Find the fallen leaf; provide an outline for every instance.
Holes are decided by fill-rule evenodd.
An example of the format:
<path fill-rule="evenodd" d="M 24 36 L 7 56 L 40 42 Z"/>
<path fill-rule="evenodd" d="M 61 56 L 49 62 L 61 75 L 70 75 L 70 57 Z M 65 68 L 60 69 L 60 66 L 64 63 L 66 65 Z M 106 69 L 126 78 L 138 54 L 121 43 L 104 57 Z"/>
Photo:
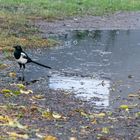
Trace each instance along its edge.
<path fill-rule="evenodd" d="M 69 140 L 77 140 L 77 138 L 75 137 L 70 137 Z"/>
<path fill-rule="evenodd" d="M 0 69 L 4 69 L 8 67 L 8 65 L 6 64 L 0 64 Z"/>
<path fill-rule="evenodd" d="M 5 94 L 6 93 L 12 93 L 12 91 L 8 89 L 3 89 L 2 88 L 1 93 Z"/>
<path fill-rule="evenodd" d="M 17 127 L 21 129 L 27 129 L 27 126 L 24 126 L 17 121 L 18 120 L 12 120 L 14 121 L 9 121 L 9 125 L 13 127 Z"/>
<path fill-rule="evenodd" d="M 104 134 L 97 134 L 97 139 L 100 139 L 103 135 Z"/>
<path fill-rule="evenodd" d="M 128 97 L 139 97 L 139 95 L 135 94 L 129 94 Z"/>
<path fill-rule="evenodd" d="M 8 133 L 10 137 L 15 137 L 25 139 L 29 139 L 29 136 L 26 134 L 19 134 L 15 132 L 6 132 Z"/>
<path fill-rule="evenodd" d="M 38 111 L 38 107 L 36 106 L 31 106 L 30 111 L 31 109 L 31 113 L 32 112 Z"/>
<path fill-rule="evenodd" d="M 136 117 L 140 117 L 140 112 L 138 112 L 136 113 L 135 114 Z"/>
<path fill-rule="evenodd" d="M 42 139 L 43 138 L 45 137 L 41 134 L 37 133 L 36 134 L 37 137 Z"/>
<path fill-rule="evenodd" d="M 18 95 L 22 93 L 19 91 L 13 91 L 11 92 L 15 95 Z"/>
<path fill-rule="evenodd" d="M 42 117 L 49 119 L 53 119 L 52 112 L 48 111 L 44 111 L 43 113 L 42 111 Z"/>
<path fill-rule="evenodd" d="M 17 87 L 21 89 L 25 89 L 26 87 L 22 84 L 16 84 Z"/>
<path fill-rule="evenodd" d="M 58 140 L 56 137 L 49 135 L 45 137 L 44 140 Z"/>
<path fill-rule="evenodd" d="M 27 127 L 28 126 L 24 126 L 20 124 L 17 120 L 13 120 L 13 119 L 7 116 L 2 116 L 1 114 L 0 118 L 0 122 L 3 122 L 1 123 L 0 124 L 0 126 L 5 126 L 16 127 L 22 129 L 26 129 Z"/>
<path fill-rule="evenodd" d="M 106 133 L 105 134 L 111 133 L 110 132 L 108 127 L 103 127 L 102 129 L 102 133 Z"/>
<path fill-rule="evenodd" d="M 90 122 L 93 124 L 97 124 L 97 120 L 95 118 Z"/>
<path fill-rule="evenodd" d="M 88 114 L 83 111 L 80 112 L 81 116 L 83 116 L 87 118 L 89 118 L 89 114 Z"/>
<path fill-rule="evenodd" d="M 14 72 L 10 72 L 9 75 L 9 77 L 14 78 L 16 77 L 16 73 Z"/>
<path fill-rule="evenodd" d="M 102 118 L 106 116 L 106 114 L 104 113 L 97 113 L 99 114 L 93 113 L 95 114 L 91 114 L 90 117 L 91 118 L 96 118 L 94 117 L 98 118 Z"/>
<path fill-rule="evenodd" d="M 75 111 L 80 113 L 80 115 L 84 117 L 89 118 L 89 114 L 87 113 L 82 109 L 76 109 Z"/>
<path fill-rule="evenodd" d="M 8 117 L 6 116 L 0 116 L 0 122 L 6 123 L 7 121 L 8 123 Z"/>
<path fill-rule="evenodd" d="M 90 126 L 81 126 L 82 129 L 90 129 Z"/>
<path fill-rule="evenodd" d="M 62 117 L 63 116 L 55 112 L 52 113 L 53 118 L 57 119 L 61 119 Z"/>
<path fill-rule="evenodd" d="M 120 105 L 120 109 L 126 109 L 126 110 L 134 108 L 138 105 L 136 104 L 134 105 Z"/>
<path fill-rule="evenodd" d="M 120 105 L 120 108 L 123 109 L 129 109 L 128 105 Z"/>
<path fill-rule="evenodd" d="M 20 93 L 23 94 L 29 94 L 34 92 L 31 90 L 24 90 L 20 89 Z"/>
<path fill-rule="evenodd" d="M 34 99 L 36 99 L 41 100 L 45 98 L 45 96 L 43 95 L 36 95 L 31 97 Z"/>
<path fill-rule="evenodd" d="M 8 107 L 5 105 L 0 105 L 0 108 L 2 108 L 6 109 Z"/>

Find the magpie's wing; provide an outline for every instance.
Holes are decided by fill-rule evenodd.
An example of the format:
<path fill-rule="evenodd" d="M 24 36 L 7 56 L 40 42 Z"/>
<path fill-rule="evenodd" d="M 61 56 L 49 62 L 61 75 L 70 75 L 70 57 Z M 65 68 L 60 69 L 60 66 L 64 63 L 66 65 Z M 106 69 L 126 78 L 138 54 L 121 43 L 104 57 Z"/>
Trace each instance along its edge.
<path fill-rule="evenodd" d="M 24 52 L 21 52 L 21 54 L 22 58 L 27 59 L 27 62 L 32 62 L 31 58 Z"/>
<path fill-rule="evenodd" d="M 29 59 L 28 55 L 24 52 L 21 52 L 21 57 L 25 59 Z"/>

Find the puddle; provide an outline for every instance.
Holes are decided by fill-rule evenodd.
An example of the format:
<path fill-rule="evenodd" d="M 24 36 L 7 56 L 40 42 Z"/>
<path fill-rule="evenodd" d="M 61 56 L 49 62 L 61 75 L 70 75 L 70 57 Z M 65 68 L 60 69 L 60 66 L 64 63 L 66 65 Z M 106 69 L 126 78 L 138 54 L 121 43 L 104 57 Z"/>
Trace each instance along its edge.
<path fill-rule="evenodd" d="M 140 40 L 140 31 L 132 30 L 108 30 L 102 31 L 99 30 L 95 31 L 72 31 L 68 33 L 64 34 L 60 36 L 55 36 L 53 37 L 63 41 L 63 45 L 56 47 L 49 48 L 43 49 L 37 49 L 39 50 L 34 52 L 31 50 L 29 50 L 29 54 L 33 55 L 33 58 L 40 62 L 48 65 L 56 69 L 51 73 L 51 77 L 49 79 L 49 87 L 56 90 L 60 89 L 61 90 L 70 91 L 80 98 L 90 101 L 94 104 L 98 106 L 108 106 L 115 107 L 123 101 L 127 97 L 129 93 L 133 92 L 139 88 L 140 80 Z M 30 70 L 28 71 L 27 76 L 29 78 L 34 77 L 36 80 L 39 77 L 44 77 L 48 75 L 48 70 L 38 67 L 37 68 L 34 66 L 32 71 Z M 115 84 L 116 89 L 112 92 L 109 88 Z M 114 99 L 119 96 L 123 100 L 114 101 Z M 134 78 L 128 78 L 130 74 Z M 65 73 L 62 72 L 65 71 Z"/>
<path fill-rule="evenodd" d="M 76 97 L 79 97 L 84 100 L 91 101 L 91 103 L 93 103 L 97 106 L 102 106 L 106 107 L 109 106 L 109 92 L 110 82 L 106 80 L 102 80 L 89 78 L 69 77 L 59 76 L 56 75 L 50 78 L 50 80 L 49 87 L 56 90 L 62 90 L 62 89 L 66 91 L 75 93 Z"/>

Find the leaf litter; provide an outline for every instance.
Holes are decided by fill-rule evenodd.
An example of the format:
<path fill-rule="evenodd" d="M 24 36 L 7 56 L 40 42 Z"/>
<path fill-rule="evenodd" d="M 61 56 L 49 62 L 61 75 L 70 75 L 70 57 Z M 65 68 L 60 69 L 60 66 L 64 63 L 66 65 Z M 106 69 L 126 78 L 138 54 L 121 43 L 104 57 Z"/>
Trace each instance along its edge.
<path fill-rule="evenodd" d="M 134 99 L 139 98 L 139 93 L 130 93 L 128 96 L 128 100 L 120 105 L 114 110 L 98 110 L 88 104 L 83 103 L 82 101 L 72 96 L 66 96 L 65 92 L 61 91 L 49 91 L 35 90 L 37 91 L 32 90 L 36 83 L 30 86 L 28 86 L 22 83 L 11 83 L 5 87 L 5 85 L 1 88 L 0 93 L 1 98 L 5 99 L 0 103 L 0 127 L 2 128 L 0 132 L 1 137 L 6 139 L 10 138 L 17 139 L 30 139 L 33 137 L 38 138 L 42 140 L 54 140 L 63 139 L 67 134 L 71 140 L 78 140 L 77 136 L 86 139 L 90 136 L 95 139 L 108 138 L 117 139 L 121 139 L 121 131 L 116 134 L 115 129 L 120 126 L 124 128 L 129 126 L 131 128 L 132 126 L 137 124 L 137 122 L 140 118 L 140 109 L 139 111 L 140 105 L 138 104 L 134 104 L 129 102 L 130 99 Z M 134 135 L 131 137 L 139 137 Z M 11 79 L 15 76 L 10 76 Z"/>

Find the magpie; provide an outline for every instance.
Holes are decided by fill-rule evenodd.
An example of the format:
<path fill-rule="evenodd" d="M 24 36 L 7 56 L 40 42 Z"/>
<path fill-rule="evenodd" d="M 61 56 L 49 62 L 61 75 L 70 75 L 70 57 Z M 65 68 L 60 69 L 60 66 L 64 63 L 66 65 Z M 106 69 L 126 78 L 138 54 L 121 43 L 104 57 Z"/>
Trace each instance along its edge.
<path fill-rule="evenodd" d="M 46 68 L 51 69 L 51 67 L 45 65 L 32 60 L 22 49 L 23 48 L 19 45 L 17 45 L 12 47 L 15 48 L 14 55 L 14 56 L 19 65 L 20 69 L 23 67 L 23 71 L 25 68 L 25 64 L 29 63 L 33 63 Z"/>

